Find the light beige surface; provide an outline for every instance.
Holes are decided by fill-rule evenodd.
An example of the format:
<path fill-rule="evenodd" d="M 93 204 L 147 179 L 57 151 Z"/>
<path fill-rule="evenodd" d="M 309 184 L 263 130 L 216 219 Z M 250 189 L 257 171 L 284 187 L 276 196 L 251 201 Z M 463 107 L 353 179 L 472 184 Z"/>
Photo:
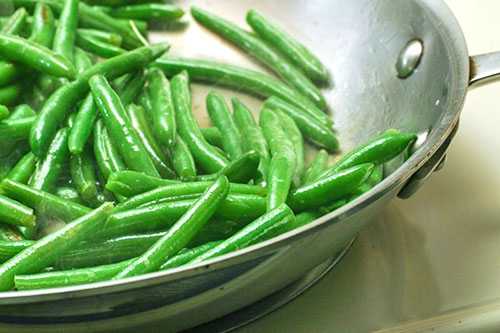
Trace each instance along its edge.
<path fill-rule="evenodd" d="M 451 148 L 445 169 L 432 177 L 430 181 L 416 196 L 406 201 L 396 200 L 375 224 L 363 232 L 352 250 L 339 266 L 311 290 L 284 308 L 243 329 L 238 332 L 366 332 L 380 329 L 389 332 L 500 332 L 500 294 L 500 84 L 496 83 L 473 91 L 469 94 L 463 114 L 459 132 Z M 500 0 L 447 0 L 462 25 L 471 54 L 500 50 Z"/>

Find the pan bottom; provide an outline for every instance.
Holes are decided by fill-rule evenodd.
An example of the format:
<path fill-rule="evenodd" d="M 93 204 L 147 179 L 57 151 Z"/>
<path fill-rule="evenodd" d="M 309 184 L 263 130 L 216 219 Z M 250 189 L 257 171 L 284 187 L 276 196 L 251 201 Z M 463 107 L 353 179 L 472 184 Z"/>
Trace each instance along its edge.
<path fill-rule="evenodd" d="M 206 323 L 182 332 L 184 333 L 199 333 L 203 332 L 224 333 L 230 332 L 249 324 L 269 314 L 287 304 L 302 294 L 317 283 L 341 261 L 352 247 L 357 237 L 355 237 L 339 252 L 329 259 L 317 266 L 304 276 L 298 280 L 290 284 L 279 291 L 253 304 L 216 320 Z"/>

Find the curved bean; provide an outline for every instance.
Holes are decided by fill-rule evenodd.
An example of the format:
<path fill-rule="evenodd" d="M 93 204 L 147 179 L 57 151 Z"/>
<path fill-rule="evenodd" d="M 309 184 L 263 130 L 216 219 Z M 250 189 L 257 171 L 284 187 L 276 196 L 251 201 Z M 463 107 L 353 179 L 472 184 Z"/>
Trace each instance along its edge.
<path fill-rule="evenodd" d="M 172 152 L 172 161 L 173 167 L 178 176 L 182 179 L 189 179 L 195 177 L 197 173 L 195 162 L 193 157 L 189 148 L 181 137 L 177 134 L 175 145 Z"/>

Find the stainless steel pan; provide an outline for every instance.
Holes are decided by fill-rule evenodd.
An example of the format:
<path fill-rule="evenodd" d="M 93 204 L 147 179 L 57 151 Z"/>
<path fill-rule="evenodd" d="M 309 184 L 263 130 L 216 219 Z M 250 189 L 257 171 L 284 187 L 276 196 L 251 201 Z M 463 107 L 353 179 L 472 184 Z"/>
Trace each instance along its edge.
<path fill-rule="evenodd" d="M 326 93 L 344 151 L 350 149 L 377 133 L 390 127 L 420 133 L 418 147 L 414 155 L 374 189 L 342 208 L 317 220 L 311 224 L 277 238 L 200 265 L 123 280 L 66 288 L 28 292 L 9 292 L 0 294 L 0 329 L 11 331 L 15 329 L 30 331 L 34 329 L 54 332 L 58 327 L 79 331 L 116 330 L 161 321 L 165 332 L 189 328 L 229 313 L 265 297 L 298 279 L 341 249 L 395 196 L 409 197 L 441 162 L 454 133 L 469 84 L 482 82 L 500 73 L 500 53 L 469 57 L 462 33 L 454 17 L 442 1 L 436 0 L 238 0 L 195 0 L 179 2 L 187 8 L 192 2 L 243 24 L 246 9 L 255 8 L 283 23 L 292 33 L 318 53 L 334 74 L 335 88 Z M 260 68 L 246 56 L 192 22 L 187 27 L 154 36 L 172 42 L 172 54 L 216 59 L 252 67 Z M 415 71 L 410 71 L 405 79 L 399 78 L 396 68 L 401 52 L 409 42 L 416 40 L 422 43 L 423 51 Z M 204 115 L 202 95 L 208 88 L 196 85 L 194 105 L 197 112 Z M 419 59 L 417 46 L 406 60 Z M 246 101 L 258 107 L 258 100 L 243 95 Z"/>

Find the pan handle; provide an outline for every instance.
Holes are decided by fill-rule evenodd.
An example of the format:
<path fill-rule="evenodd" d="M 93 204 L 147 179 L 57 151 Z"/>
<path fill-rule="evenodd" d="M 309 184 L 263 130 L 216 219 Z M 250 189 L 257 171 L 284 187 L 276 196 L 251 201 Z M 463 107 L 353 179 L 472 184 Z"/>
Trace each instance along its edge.
<path fill-rule="evenodd" d="M 411 177 L 398 194 L 398 197 L 404 199 L 408 198 L 416 192 L 425 181 L 433 172 L 441 169 L 446 159 L 446 154 L 449 146 L 455 134 L 458 127 L 458 122 L 448 137 L 446 138 L 441 146 L 427 162 L 415 173 Z M 474 88 L 486 84 L 500 77 L 500 52 L 493 52 L 470 57 L 470 70 L 469 87 Z"/>
<path fill-rule="evenodd" d="M 488 53 L 470 57 L 470 72 L 469 87 L 477 87 L 498 78 L 500 75 L 500 52 L 491 52 L 493 53 Z"/>

